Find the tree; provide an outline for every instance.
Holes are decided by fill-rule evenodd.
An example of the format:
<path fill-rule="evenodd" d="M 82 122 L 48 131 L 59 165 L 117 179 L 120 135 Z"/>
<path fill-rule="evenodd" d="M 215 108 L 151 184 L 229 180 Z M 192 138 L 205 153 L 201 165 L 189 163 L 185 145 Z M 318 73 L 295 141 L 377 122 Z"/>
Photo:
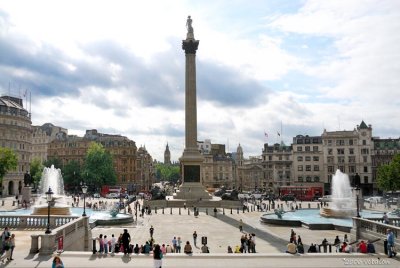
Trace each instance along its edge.
<path fill-rule="evenodd" d="M 111 154 L 105 150 L 103 146 L 99 143 L 93 142 L 89 146 L 89 148 L 85 157 L 85 165 L 82 171 L 81 175 L 84 179 L 86 184 L 90 187 L 97 188 L 103 185 L 115 185 L 117 180 L 113 164 L 113 160 Z"/>
<path fill-rule="evenodd" d="M 39 184 L 40 180 L 41 180 L 42 174 L 44 167 L 42 164 L 40 159 L 35 158 L 31 161 L 30 166 L 30 173 L 35 190 Z"/>
<path fill-rule="evenodd" d="M 69 191 L 80 191 L 80 184 L 82 181 L 81 170 L 81 166 L 79 162 L 75 160 L 71 160 L 64 166 L 63 173 L 64 187 Z"/>
<path fill-rule="evenodd" d="M 397 154 L 389 164 L 383 165 L 378 168 L 378 186 L 381 190 L 388 191 L 395 191 L 400 189 L 400 154 Z"/>
<path fill-rule="evenodd" d="M 53 164 L 54 166 L 54 168 L 58 169 L 62 169 L 63 166 L 62 163 L 61 159 L 57 158 L 51 158 L 47 159 L 47 160 L 43 162 L 43 164 L 45 167 L 49 167 L 50 168 Z"/>
<path fill-rule="evenodd" d="M 159 181 L 169 181 L 175 183 L 179 180 L 180 176 L 180 173 L 179 166 L 172 165 L 168 165 L 161 163 L 157 163 L 156 166 L 156 176 Z"/>
<path fill-rule="evenodd" d="M 1 185 L 2 186 L 3 178 L 7 172 L 8 173 L 11 170 L 15 170 L 17 167 L 18 163 L 18 159 L 16 153 L 12 150 L 13 149 L 0 147 L 0 187 Z M 2 191 L 2 187 L 0 189 Z"/>

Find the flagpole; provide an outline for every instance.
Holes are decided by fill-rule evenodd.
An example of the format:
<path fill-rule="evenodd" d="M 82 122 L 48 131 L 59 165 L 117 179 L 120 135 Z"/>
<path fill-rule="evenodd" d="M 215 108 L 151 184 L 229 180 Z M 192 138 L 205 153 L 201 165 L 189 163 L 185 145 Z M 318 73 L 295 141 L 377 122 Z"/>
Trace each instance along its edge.
<path fill-rule="evenodd" d="M 282 144 L 282 139 L 283 135 L 282 128 L 282 120 L 281 122 L 281 129 L 280 133 L 281 141 L 281 146 Z"/>

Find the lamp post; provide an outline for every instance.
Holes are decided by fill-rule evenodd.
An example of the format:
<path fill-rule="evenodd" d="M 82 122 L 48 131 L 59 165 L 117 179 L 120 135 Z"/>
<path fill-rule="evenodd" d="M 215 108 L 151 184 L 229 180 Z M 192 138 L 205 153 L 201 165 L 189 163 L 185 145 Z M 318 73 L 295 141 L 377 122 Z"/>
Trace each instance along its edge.
<path fill-rule="evenodd" d="M 82 216 L 84 216 L 85 218 L 86 214 L 85 207 L 86 209 L 85 199 L 88 187 L 87 187 L 86 183 L 82 183 L 81 181 L 81 185 L 84 201 L 84 203 L 83 208 L 84 208 Z"/>
<path fill-rule="evenodd" d="M 51 233 L 50 226 L 50 205 L 52 201 L 53 197 L 53 193 L 50 187 L 49 187 L 48 191 L 44 194 L 46 194 L 46 198 L 48 203 L 48 219 L 47 228 L 45 232 L 45 234 L 49 234 Z"/>
<path fill-rule="evenodd" d="M 356 193 L 356 201 L 357 211 L 357 215 L 355 215 L 359 218 L 361 217 L 360 214 L 359 199 L 359 193 L 361 189 L 360 189 L 358 185 L 357 184 L 355 189 Z"/>

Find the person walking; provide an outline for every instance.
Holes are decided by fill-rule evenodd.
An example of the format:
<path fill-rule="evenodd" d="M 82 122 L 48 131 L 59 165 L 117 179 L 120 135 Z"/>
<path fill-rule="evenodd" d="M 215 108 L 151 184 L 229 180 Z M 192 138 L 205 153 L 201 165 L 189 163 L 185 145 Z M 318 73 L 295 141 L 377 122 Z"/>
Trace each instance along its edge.
<path fill-rule="evenodd" d="M 242 219 L 240 219 L 239 224 L 239 228 L 240 232 L 243 232 L 243 223 Z"/>
<path fill-rule="evenodd" d="M 122 235 L 122 241 L 124 253 L 125 256 L 128 252 L 129 248 L 129 244 L 131 240 L 130 234 L 129 234 L 127 229 L 124 229 L 124 233 Z"/>
<path fill-rule="evenodd" d="M 154 268 L 161 268 L 162 266 L 162 262 L 163 254 L 159 245 L 157 244 L 156 244 L 153 252 L 154 266 Z"/>
<path fill-rule="evenodd" d="M 110 241 L 111 241 L 110 251 L 111 253 L 115 253 L 115 248 L 117 241 L 113 233 L 112 236 L 112 237 Z"/>
<path fill-rule="evenodd" d="M 10 238 L 10 242 L 11 246 L 10 251 L 10 255 L 9 260 L 15 260 L 11 257 L 13 256 L 13 252 L 15 247 L 15 234 L 12 234 Z"/>
<path fill-rule="evenodd" d="M 172 240 L 173 252 L 177 252 L 177 240 L 175 236 L 174 236 Z"/>
<path fill-rule="evenodd" d="M 176 253 L 181 253 L 181 247 L 182 241 L 180 237 L 177 238 Z"/>
<path fill-rule="evenodd" d="M 1 255 L 0 260 L 3 264 L 5 260 L 10 260 L 11 248 L 11 246 L 10 237 L 6 237 L 5 240 L 4 242 L 3 240 L 3 247 L 4 253 Z"/>
<path fill-rule="evenodd" d="M 151 224 L 151 226 L 149 230 L 151 239 L 152 237 L 153 239 L 154 229 L 154 228 Z"/>
<path fill-rule="evenodd" d="M 197 235 L 196 231 L 194 231 L 193 236 L 194 246 L 197 247 Z"/>
<path fill-rule="evenodd" d="M 387 243 L 388 257 L 391 258 L 396 256 L 397 254 L 394 249 L 395 244 L 394 243 L 394 235 L 391 229 L 387 229 Z"/>

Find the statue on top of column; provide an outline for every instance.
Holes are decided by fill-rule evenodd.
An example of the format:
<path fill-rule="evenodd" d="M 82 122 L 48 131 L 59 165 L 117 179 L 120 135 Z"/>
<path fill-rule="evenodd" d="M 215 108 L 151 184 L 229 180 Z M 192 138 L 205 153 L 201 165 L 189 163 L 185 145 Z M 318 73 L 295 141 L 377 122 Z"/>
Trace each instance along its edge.
<path fill-rule="evenodd" d="M 187 27 L 188 33 L 193 33 L 192 21 L 191 16 L 188 16 L 186 25 Z"/>

